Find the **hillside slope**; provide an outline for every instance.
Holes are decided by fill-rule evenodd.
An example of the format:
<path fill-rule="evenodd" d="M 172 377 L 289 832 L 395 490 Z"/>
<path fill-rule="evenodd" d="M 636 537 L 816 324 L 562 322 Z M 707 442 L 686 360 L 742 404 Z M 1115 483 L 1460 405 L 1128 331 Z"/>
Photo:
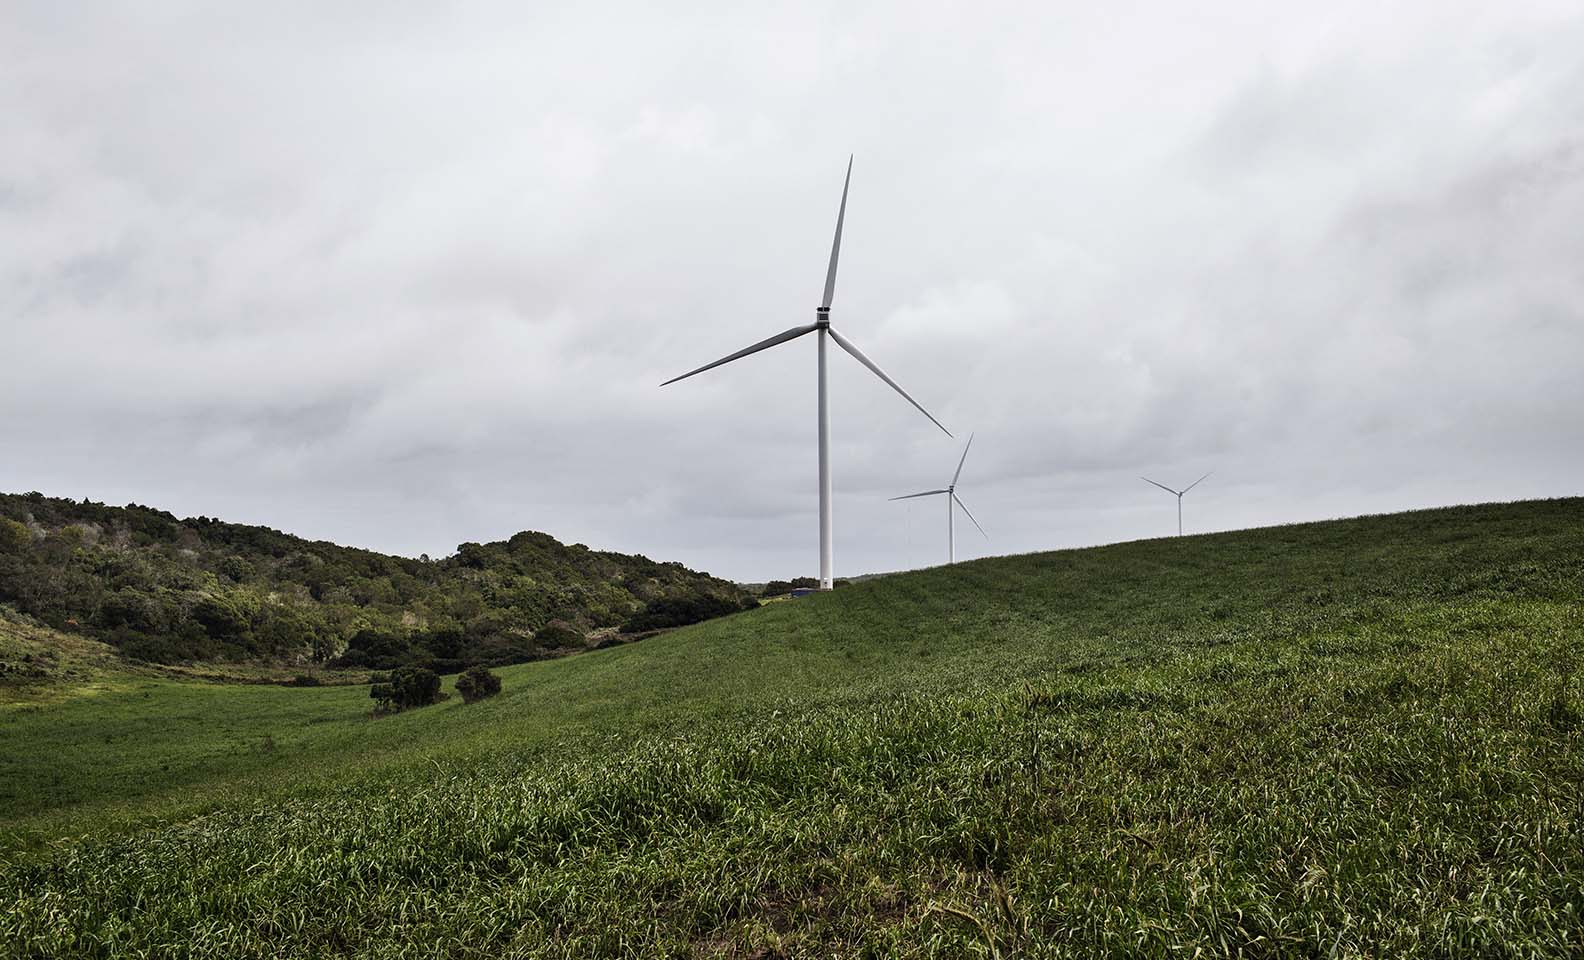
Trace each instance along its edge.
<path fill-rule="evenodd" d="M 989 560 L 886 578 L 693 626 L 638 645 L 505 669 L 502 696 L 369 721 L 362 689 L 239 688 L 141 678 L 123 690 L 0 712 L 0 778 L 8 852 L 0 863 L 0 942 L 20 956 L 143 951 L 194 956 L 568 956 L 1093 955 L 1572 956 L 1584 949 L 1584 676 L 1584 499 L 1432 511 Z"/>
<path fill-rule="evenodd" d="M 203 517 L 180 520 L 168 513 L 134 504 L 122 508 L 34 495 L 0 495 L 0 600 L 58 629 L 69 629 L 109 643 L 130 658 L 167 663 L 244 660 L 382 668 L 420 661 L 450 672 L 472 663 L 519 663 L 581 641 L 584 632 L 600 628 L 645 630 L 691 623 L 753 604 L 735 585 L 670 563 L 562 544 L 545 534 L 524 531 L 503 542 L 461 544 L 456 555 L 438 560 L 401 558 Z"/>

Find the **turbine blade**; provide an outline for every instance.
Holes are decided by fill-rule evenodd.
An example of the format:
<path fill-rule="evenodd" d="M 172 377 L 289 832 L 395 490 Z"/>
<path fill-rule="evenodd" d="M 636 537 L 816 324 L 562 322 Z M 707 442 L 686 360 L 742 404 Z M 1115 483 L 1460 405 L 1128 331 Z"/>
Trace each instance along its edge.
<path fill-rule="evenodd" d="M 988 540 L 988 535 L 978 523 L 961 499 L 953 492 L 951 496 L 958 506 L 962 508 L 964 512 L 983 536 Z"/>
<path fill-rule="evenodd" d="M 891 501 L 902 500 L 942 494 L 950 492 L 945 489 L 934 490 L 897 497 L 887 498 Z"/>
<path fill-rule="evenodd" d="M 974 435 L 971 433 L 969 440 L 965 448 L 954 476 L 951 485 L 954 487 L 960 477 L 961 471 L 965 462 L 968 451 L 971 446 Z"/>
<path fill-rule="evenodd" d="M 660 386 L 668 385 L 760 351 L 800 337 L 817 329 L 817 325 L 810 324 L 792 328 L 730 355 L 665 382 Z"/>
<path fill-rule="evenodd" d="M 1192 489 L 1205 479 L 1209 477 L 1212 473 L 1207 473 L 1183 490 L 1184 494 Z"/>
<path fill-rule="evenodd" d="M 822 302 L 822 307 L 827 310 L 832 306 L 843 227 L 845 211 L 853 159 L 850 155 L 837 221 Z"/>
<path fill-rule="evenodd" d="M 943 425 L 855 346 L 833 328 L 828 328 L 830 334 L 836 343 L 896 391 L 945 433 L 949 437 L 953 436 Z"/>
<path fill-rule="evenodd" d="M 1164 485 L 1145 477 L 1140 477 L 1140 479 L 1158 487 L 1176 496 L 1180 495 L 1177 491 Z"/>

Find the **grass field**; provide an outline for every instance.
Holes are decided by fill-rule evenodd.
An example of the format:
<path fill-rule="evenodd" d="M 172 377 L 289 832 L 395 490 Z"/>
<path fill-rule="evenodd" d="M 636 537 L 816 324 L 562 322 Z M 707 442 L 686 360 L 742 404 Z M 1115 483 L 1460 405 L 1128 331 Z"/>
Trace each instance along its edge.
<path fill-rule="evenodd" d="M 1228 956 L 1572 956 L 1584 951 L 1584 499 L 1439 510 L 981 561 L 875 580 L 588 655 L 503 669 L 504 694 L 370 721 L 366 687 L 303 689 L 197 683 L 127 672 L 83 652 L 87 668 L 9 692 L 0 713 L 0 951 L 12 956 Z"/>

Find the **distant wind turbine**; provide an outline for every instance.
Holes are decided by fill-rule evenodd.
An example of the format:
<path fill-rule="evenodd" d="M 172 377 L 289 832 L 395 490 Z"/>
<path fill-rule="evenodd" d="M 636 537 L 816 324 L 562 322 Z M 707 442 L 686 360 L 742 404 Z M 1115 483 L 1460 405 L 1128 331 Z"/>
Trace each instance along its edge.
<path fill-rule="evenodd" d="M 826 346 L 829 338 L 896 391 L 950 437 L 948 430 L 851 342 L 831 327 L 829 315 L 833 299 L 852 162 L 850 156 L 821 304 L 816 311 L 816 320 L 813 324 L 795 327 L 661 384 L 665 386 L 752 354 L 818 331 L 818 459 L 820 550 L 820 590 L 828 590 L 833 588 L 833 521 L 831 507 L 831 475 L 829 465 L 829 411 L 827 399 Z"/>
<path fill-rule="evenodd" d="M 988 536 L 959 497 L 955 493 L 955 487 L 962 471 L 973 438 L 971 434 L 952 480 L 946 488 L 890 498 L 891 501 L 895 501 L 939 495 L 946 495 L 948 505 L 948 563 L 955 563 L 955 547 L 954 530 L 955 508 L 960 507 L 988 541 Z"/>
<path fill-rule="evenodd" d="M 1144 481 L 1152 484 L 1176 496 L 1178 501 L 1179 536 L 1183 535 L 1182 518 L 1182 497 L 1205 479 L 1209 477 L 1212 473 L 1207 473 L 1181 491 L 1176 490 L 1145 477 L 1139 477 Z"/>

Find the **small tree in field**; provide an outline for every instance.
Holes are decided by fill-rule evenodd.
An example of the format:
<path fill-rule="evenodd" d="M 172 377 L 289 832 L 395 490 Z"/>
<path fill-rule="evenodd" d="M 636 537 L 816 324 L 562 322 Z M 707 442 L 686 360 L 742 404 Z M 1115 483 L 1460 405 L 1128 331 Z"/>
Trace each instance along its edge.
<path fill-rule="evenodd" d="M 501 689 L 501 679 L 484 667 L 476 665 L 464 672 L 456 681 L 456 688 L 463 698 L 464 703 L 471 703 L 499 693 Z"/>
<path fill-rule="evenodd" d="M 440 677 L 432 671 L 420 667 L 404 666 L 394 670 L 382 680 L 372 684 L 370 697 L 376 700 L 378 712 L 392 712 L 413 707 L 427 706 L 440 700 Z"/>

